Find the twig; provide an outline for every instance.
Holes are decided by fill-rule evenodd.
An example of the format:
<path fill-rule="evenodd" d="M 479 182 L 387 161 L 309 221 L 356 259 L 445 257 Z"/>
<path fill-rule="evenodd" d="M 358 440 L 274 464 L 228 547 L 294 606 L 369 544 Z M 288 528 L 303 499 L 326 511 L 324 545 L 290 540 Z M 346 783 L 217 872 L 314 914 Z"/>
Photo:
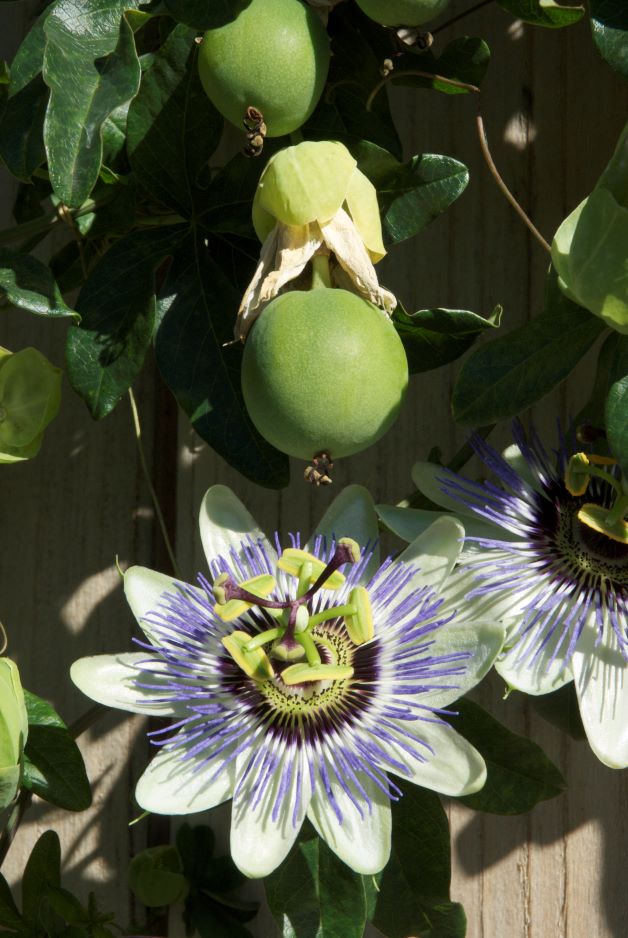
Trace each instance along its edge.
<path fill-rule="evenodd" d="M 421 70 L 410 69 L 397 72 L 393 71 L 382 79 L 372 90 L 366 102 L 366 108 L 367 112 L 371 111 L 373 102 L 380 90 L 391 81 L 402 76 L 412 76 L 425 78 L 429 80 L 438 81 L 447 85 L 476 93 L 480 93 L 480 88 L 472 84 L 448 78 L 429 72 Z"/>
<path fill-rule="evenodd" d="M 72 210 L 61 204 L 54 213 L 28 221 L 0 231 L 0 245 L 17 240 L 30 238 L 37 235 L 43 234 L 47 235 L 63 218 L 66 212 L 74 219 L 94 211 L 112 199 L 113 194 L 98 200 L 87 200 L 78 209 Z"/>
<path fill-rule="evenodd" d="M 434 35 L 446 29 L 469 15 L 494 2 L 494 0 L 480 0 L 482 1 L 471 7 L 467 10 L 460 13 L 453 17 L 434 29 L 430 30 L 431 34 Z"/>
<path fill-rule="evenodd" d="M 100 704 L 95 704 L 68 727 L 68 731 L 74 740 L 78 739 L 83 733 L 102 718 L 106 714 L 110 711 L 104 706 Z"/>
<path fill-rule="evenodd" d="M 485 160 L 489 169 L 499 188 L 512 207 L 537 240 L 547 252 L 551 253 L 551 248 L 549 244 L 542 235 L 511 192 L 501 176 L 496 166 L 491 154 L 481 113 L 478 111 L 476 118 L 476 123 L 480 145 Z"/>
<path fill-rule="evenodd" d="M 132 389 L 130 387 L 128 392 L 137 444 L 139 453 L 141 466 L 153 504 L 156 516 L 172 566 L 173 571 L 176 577 L 181 579 L 181 574 L 169 536 L 161 508 L 148 468 L 142 442 L 142 433 L 140 420 L 136 402 Z"/>

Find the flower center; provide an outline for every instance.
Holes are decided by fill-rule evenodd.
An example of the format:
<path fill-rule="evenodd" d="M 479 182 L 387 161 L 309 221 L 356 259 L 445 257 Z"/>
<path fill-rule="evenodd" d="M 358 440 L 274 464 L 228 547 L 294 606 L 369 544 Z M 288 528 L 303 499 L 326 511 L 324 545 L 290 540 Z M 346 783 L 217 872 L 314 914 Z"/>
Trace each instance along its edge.
<path fill-rule="evenodd" d="M 555 543 L 562 556 L 566 558 L 571 566 L 576 568 L 582 573 L 611 580 L 617 585 L 628 586 L 628 545 L 608 537 L 605 533 L 597 531 L 581 519 L 581 503 L 575 499 L 572 503 L 562 504 L 558 510 Z"/>
<path fill-rule="evenodd" d="M 578 518 L 582 525 L 610 540 L 628 547 L 628 522 L 626 518 L 628 511 L 628 494 L 624 492 L 621 479 L 611 471 L 617 468 L 615 459 L 609 457 L 579 452 L 572 455 L 567 465 L 564 481 L 567 490 L 573 497 L 582 497 L 589 493 L 593 479 L 601 480 L 605 497 L 599 500 L 584 502 L 578 512 Z M 612 503 L 610 507 L 607 503 L 607 495 L 611 496 Z"/>
<path fill-rule="evenodd" d="M 237 585 L 227 573 L 220 576 L 214 581 L 215 612 L 224 621 L 232 621 L 253 608 L 264 610 L 277 624 L 251 636 L 250 631 L 237 629 L 222 639 L 223 646 L 244 673 L 266 689 L 264 693 L 276 702 L 312 699 L 335 684 L 342 684 L 353 676 L 353 648 L 371 640 L 374 633 L 371 607 L 368 591 L 359 585 L 349 591 L 348 602 L 324 606 L 313 613 L 313 600 L 320 590 L 336 591 L 346 583 L 340 567 L 358 562 L 362 553 L 354 540 L 344 538 L 338 541 L 332 559 L 326 565 L 317 557 L 295 547 L 284 550 L 278 562 L 278 568 L 296 580 L 296 597 L 282 600 L 269 598 L 276 587 L 276 577 L 265 574 Z"/>

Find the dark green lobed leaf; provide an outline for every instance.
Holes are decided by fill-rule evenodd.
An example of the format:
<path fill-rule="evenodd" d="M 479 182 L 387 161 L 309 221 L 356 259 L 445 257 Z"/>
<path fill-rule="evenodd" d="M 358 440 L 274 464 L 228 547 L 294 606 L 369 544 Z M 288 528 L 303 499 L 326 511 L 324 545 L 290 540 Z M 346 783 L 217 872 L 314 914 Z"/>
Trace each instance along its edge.
<path fill-rule="evenodd" d="M 459 423 L 477 426 L 517 414 L 541 398 L 567 377 L 605 328 L 603 321 L 567 299 L 558 288 L 555 273 L 549 275 L 544 312 L 521 328 L 485 344 L 470 355 L 463 365 L 454 388 L 452 403 L 454 417 Z"/>
<path fill-rule="evenodd" d="M 479 706 L 468 699 L 461 699 L 450 708 L 457 713 L 448 720 L 454 728 L 482 753 L 487 765 L 487 779 L 483 788 L 476 793 L 460 798 L 463 803 L 476 810 L 505 815 L 519 814 L 528 811 L 539 802 L 557 796 L 566 789 L 564 777 L 539 746 L 528 739 L 514 734 Z"/>
<path fill-rule="evenodd" d="M 128 116 L 128 149 L 131 165 L 141 183 L 153 197 L 189 217 L 194 215 L 198 200 L 205 194 L 201 188 L 203 171 L 207 174 L 208 161 L 219 142 L 224 121 L 206 95 L 201 85 L 197 68 L 198 46 L 194 43 L 195 31 L 185 26 L 177 26 L 169 36 L 163 47 L 155 54 L 152 65 L 143 75 L 138 95 L 130 106 Z"/>
<path fill-rule="evenodd" d="M 318 894 L 318 861 L 319 839 L 312 831 L 305 827 L 285 862 L 264 880 L 267 901 L 271 912 L 279 928 L 282 938 L 320 938 L 320 908 Z"/>
<path fill-rule="evenodd" d="M 559 28 L 569 26 L 578 22 L 583 16 L 585 11 L 583 5 L 563 5 L 553 0 L 498 0 L 499 5 L 505 10 L 525 22 L 535 25 L 552 28 Z"/>
<path fill-rule="evenodd" d="M 236 469 L 259 484 L 274 488 L 284 487 L 288 480 L 288 460 L 258 434 L 247 415 L 240 388 L 240 376 L 242 349 L 240 345 L 224 345 L 231 342 L 240 295 L 224 273 L 225 267 L 212 259 L 212 243 L 208 249 L 200 236 L 191 232 L 176 251 L 159 306 L 159 326 L 156 338 L 157 361 L 163 377 L 199 435 Z"/>
<path fill-rule="evenodd" d="M 67 371 L 71 384 L 85 400 L 93 417 L 99 419 L 110 413 L 130 387 L 138 374 L 153 336 L 155 321 L 155 272 L 165 258 L 172 254 L 184 236 L 184 230 L 178 226 L 131 233 L 115 243 L 96 266 L 79 294 L 77 308 L 82 318 L 81 326 L 69 329 L 66 351 Z"/>
<path fill-rule="evenodd" d="M 99 0 L 83 0 L 79 8 L 72 0 L 58 0 L 43 24 L 46 40 L 43 69 L 44 79 L 51 91 L 44 128 L 44 134 L 51 181 L 56 194 L 67 206 L 78 207 L 88 197 L 97 180 L 102 158 L 102 127 L 107 118 L 136 94 L 140 79 L 140 63 L 136 52 L 132 27 L 123 15 L 126 8 L 134 5 L 123 0 L 112 0 L 105 8 Z"/>
<path fill-rule="evenodd" d="M 617 72 L 625 78 L 628 78 L 628 6 L 624 0 L 590 0 L 591 27 L 594 41 L 603 59 Z"/>
<path fill-rule="evenodd" d="M 498 306 L 488 319 L 468 311 L 443 309 L 421 310 L 409 315 L 398 305 L 393 315 L 393 322 L 402 340 L 408 359 L 410 373 L 417 373 L 434 369 L 451 362 L 466 352 L 483 332 L 489 329 L 499 327 L 502 309 Z"/>
<path fill-rule="evenodd" d="M 449 900 L 451 860 L 449 826 L 445 812 L 437 795 L 412 784 L 394 779 L 403 791 L 403 797 L 393 805 L 392 853 L 390 861 L 379 878 L 379 890 L 376 896 L 373 924 L 389 938 L 407 938 L 410 934 L 422 938 L 464 938 L 466 931 L 466 918 L 462 906 Z"/>
<path fill-rule="evenodd" d="M 320 913 L 321 921 L 320 934 L 321 938 L 362 938 L 367 920 L 367 898 L 363 878 L 355 873 L 334 854 L 322 839 L 319 844 L 318 872 Z"/>
<path fill-rule="evenodd" d="M 25 254 L 21 254 L 0 246 L 0 290 L 13 305 L 39 315 L 53 317 L 72 317 L 77 321 L 80 317 L 66 305 L 59 289 L 48 267 L 36 258 Z"/>
<path fill-rule="evenodd" d="M 606 430 L 611 451 L 617 460 L 625 476 L 628 475 L 628 374 L 611 384 L 606 404 L 605 413 Z"/>
<path fill-rule="evenodd" d="M 250 0 L 201 0 L 165 0 L 166 7 L 172 16 L 180 22 L 199 31 L 203 31 L 221 26 L 235 19 L 240 11 L 249 5 Z"/>

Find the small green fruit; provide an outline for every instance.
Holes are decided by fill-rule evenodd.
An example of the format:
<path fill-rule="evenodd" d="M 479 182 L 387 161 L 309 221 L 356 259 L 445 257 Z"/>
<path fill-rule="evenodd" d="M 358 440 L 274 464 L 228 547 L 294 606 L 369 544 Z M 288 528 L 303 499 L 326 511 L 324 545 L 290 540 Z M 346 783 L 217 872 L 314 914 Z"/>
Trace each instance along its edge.
<path fill-rule="evenodd" d="M 372 304 L 349 292 L 339 289 L 319 288 L 307 292 L 295 291 L 282 294 L 269 304 L 253 327 L 245 345 L 242 370 L 242 388 L 249 415 L 260 433 L 280 451 L 307 460 L 324 451 L 333 459 L 356 453 L 377 441 L 394 422 L 405 394 L 408 381 L 407 359 L 399 336 L 386 314 Z"/>
<path fill-rule="evenodd" d="M 447 8 L 450 0 L 357 0 L 358 5 L 364 13 L 376 22 L 385 26 L 419 26 L 434 19 Z"/>
<path fill-rule="evenodd" d="M 248 107 L 252 106 L 262 113 L 269 137 L 281 136 L 292 132 L 302 125 L 312 113 L 320 97 L 326 80 L 330 58 L 329 39 L 320 19 L 311 8 L 296 0 L 251 0 L 232 21 L 206 32 L 200 48 L 199 61 L 200 78 L 207 95 L 225 118 L 240 129 Z"/>

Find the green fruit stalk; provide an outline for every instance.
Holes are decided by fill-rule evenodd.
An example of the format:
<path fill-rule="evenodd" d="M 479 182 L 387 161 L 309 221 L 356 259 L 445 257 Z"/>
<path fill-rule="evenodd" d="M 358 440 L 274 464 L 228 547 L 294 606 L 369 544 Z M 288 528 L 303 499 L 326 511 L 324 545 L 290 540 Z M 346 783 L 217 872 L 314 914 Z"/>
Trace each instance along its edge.
<path fill-rule="evenodd" d="M 323 453 L 333 459 L 359 452 L 377 441 L 394 422 L 404 397 L 408 381 L 408 366 L 403 346 L 393 325 L 386 313 L 354 294 L 344 290 L 319 287 L 308 292 L 294 291 L 282 294 L 269 304 L 253 327 L 245 345 L 242 372 L 242 389 L 249 414 L 258 431 L 278 449 L 292 456 L 308 460 Z"/>
<path fill-rule="evenodd" d="M 328 36 L 319 17 L 299 0 L 251 0 L 232 21 L 206 32 L 200 47 L 199 72 L 202 84 L 209 98 L 224 117 L 236 126 L 241 128 L 249 108 L 254 108 L 263 115 L 267 136 L 274 137 L 291 133 L 301 126 L 312 113 L 323 91 L 329 66 L 330 52 Z"/>

